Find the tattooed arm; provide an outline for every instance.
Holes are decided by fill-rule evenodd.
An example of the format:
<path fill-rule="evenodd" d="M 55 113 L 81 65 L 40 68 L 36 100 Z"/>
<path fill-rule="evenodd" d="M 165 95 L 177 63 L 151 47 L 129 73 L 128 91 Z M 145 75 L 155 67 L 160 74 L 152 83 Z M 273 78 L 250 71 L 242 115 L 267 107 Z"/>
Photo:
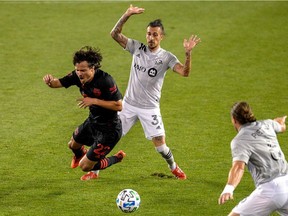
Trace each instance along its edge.
<path fill-rule="evenodd" d="M 197 35 L 193 35 L 187 40 L 188 39 L 184 39 L 183 45 L 185 50 L 185 59 L 184 64 L 178 63 L 174 66 L 173 71 L 174 71 L 181 75 L 185 77 L 188 77 L 191 70 L 192 58 L 192 50 L 200 41 L 201 43 L 201 39 L 196 36 Z"/>
<path fill-rule="evenodd" d="M 145 9 L 143 8 L 133 7 L 131 4 L 130 6 L 118 21 L 114 27 L 111 31 L 110 34 L 114 40 L 120 44 L 123 48 L 125 48 L 127 43 L 128 39 L 125 35 L 122 34 L 122 30 L 123 26 L 129 18 L 130 16 L 135 14 L 139 14 L 143 13 Z"/>

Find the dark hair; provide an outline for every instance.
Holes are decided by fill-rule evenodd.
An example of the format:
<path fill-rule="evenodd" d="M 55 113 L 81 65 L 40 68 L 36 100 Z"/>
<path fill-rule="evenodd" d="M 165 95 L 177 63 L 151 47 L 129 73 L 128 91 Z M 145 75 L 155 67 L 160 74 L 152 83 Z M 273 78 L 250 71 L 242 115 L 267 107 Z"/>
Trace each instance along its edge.
<path fill-rule="evenodd" d="M 89 46 L 85 46 L 80 49 L 80 50 L 75 52 L 73 59 L 73 64 L 76 65 L 76 63 L 81 63 L 79 62 L 87 61 L 89 67 L 94 67 L 95 70 L 101 67 L 102 56 L 99 49 L 94 47 Z"/>
<path fill-rule="evenodd" d="M 148 26 L 153 27 L 160 27 L 161 30 L 163 35 L 165 35 L 164 27 L 162 23 L 161 19 L 157 19 L 155 20 L 150 22 L 147 27 L 150 27 Z"/>
<path fill-rule="evenodd" d="M 253 113 L 251 108 L 247 102 L 243 101 L 239 102 L 238 102 L 233 105 L 231 111 L 231 115 L 242 125 L 248 123 L 257 121 Z"/>

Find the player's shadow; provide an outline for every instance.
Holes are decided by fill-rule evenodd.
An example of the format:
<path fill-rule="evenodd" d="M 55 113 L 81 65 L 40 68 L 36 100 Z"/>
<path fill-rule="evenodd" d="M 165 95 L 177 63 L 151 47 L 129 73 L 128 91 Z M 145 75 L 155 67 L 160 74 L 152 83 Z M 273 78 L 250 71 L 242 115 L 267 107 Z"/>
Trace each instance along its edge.
<path fill-rule="evenodd" d="M 155 177 L 162 178 L 168 178 L 166 179 L 170 178 L 174 178 L 173 177 L 172 175 L 167 175 L 163 173 L 153 173 L 150 175 Z"/>

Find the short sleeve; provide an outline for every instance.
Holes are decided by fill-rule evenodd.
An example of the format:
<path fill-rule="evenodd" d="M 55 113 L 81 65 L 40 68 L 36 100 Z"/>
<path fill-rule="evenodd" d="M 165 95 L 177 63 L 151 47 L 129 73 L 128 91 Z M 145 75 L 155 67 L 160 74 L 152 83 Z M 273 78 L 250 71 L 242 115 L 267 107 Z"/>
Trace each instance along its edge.
<path fill-rule="evenodd" d="M 133 54 L 138 46 L 139 48 L 141 43 L 139 41 L 131 39 L 132 38 L 128 38 L 127 44 L 126 45 L 125 50 L 131 52 L 129 53 Z"/>
<path fill-rule="evenodd" d="M 246 144 L 242 141 L 240 140 L 233 139 L 231 143 L 231 150 L 233 161 L 242 161 L 246 163 L 247 164 L 249 160 L 251 153 L 252 152 L 248 149 L 248 145 L 244 145 Z"/>
<path fill-rule="evenodd" d="M 174 66 L 178 63 L 180 63 L 180 62 L 177 57 L 173 54 L 169 52 L 168 51 L 169 57 L 168 67 L 173 70 Z"/>
<path fill-rule="evenodd" d="M 108 100 L 110 100 L 117 101 L 122 99 L 122 95 L 112 76 L 111 77 L 110 75 L 106 77 L 102 84 L 103 84 L 103 91 L 106 96 L 104 97 Z"/>
<path fill-rule="evenodd" d="M 281 131 L 281 125 L 277 122 L 271 119 L 267 120 L 270 122 L 273 128 L 276 133 L 280 133 Z"/>
<path fill-rule="evenodd" d="M 75 85 L 79 86 L 80 85 L 80 81 L 75 71 L 72 71 L 72 72 L 65 76 L 59 79 L 59 80 L 63 87 L 64 86 L 66 88 L 71 87 L 69 86 Z"/>

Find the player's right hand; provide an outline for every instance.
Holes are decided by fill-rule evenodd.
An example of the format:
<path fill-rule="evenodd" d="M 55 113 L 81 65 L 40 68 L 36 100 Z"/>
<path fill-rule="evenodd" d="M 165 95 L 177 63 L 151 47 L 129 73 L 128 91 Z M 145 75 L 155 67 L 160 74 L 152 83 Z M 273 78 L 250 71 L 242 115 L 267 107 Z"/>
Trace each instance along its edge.
<path fill-rule="evenodd" d="M 55 78 L 50 74 L 48 74 L 43 77 L 43 81 L 49 86 L 51 86 L 51 81 Z"/>
<path fill-rule="evenodd" d="M 219 198 L 218 200 L 218 204 L 220 204 L 220 205 L 225 203 L 227 201 L 231 199 L 233 199 L 233 194 L 229 193 L 222 193 Z"/>
<path fill-rule="evenodd" d="M 144 12 L 146 10 L 143 8 L 135 7 L 131 4 L 129 8 L 127 9 L 126 14 L 130 16 L 136 14 L 140 14 Z"/>

